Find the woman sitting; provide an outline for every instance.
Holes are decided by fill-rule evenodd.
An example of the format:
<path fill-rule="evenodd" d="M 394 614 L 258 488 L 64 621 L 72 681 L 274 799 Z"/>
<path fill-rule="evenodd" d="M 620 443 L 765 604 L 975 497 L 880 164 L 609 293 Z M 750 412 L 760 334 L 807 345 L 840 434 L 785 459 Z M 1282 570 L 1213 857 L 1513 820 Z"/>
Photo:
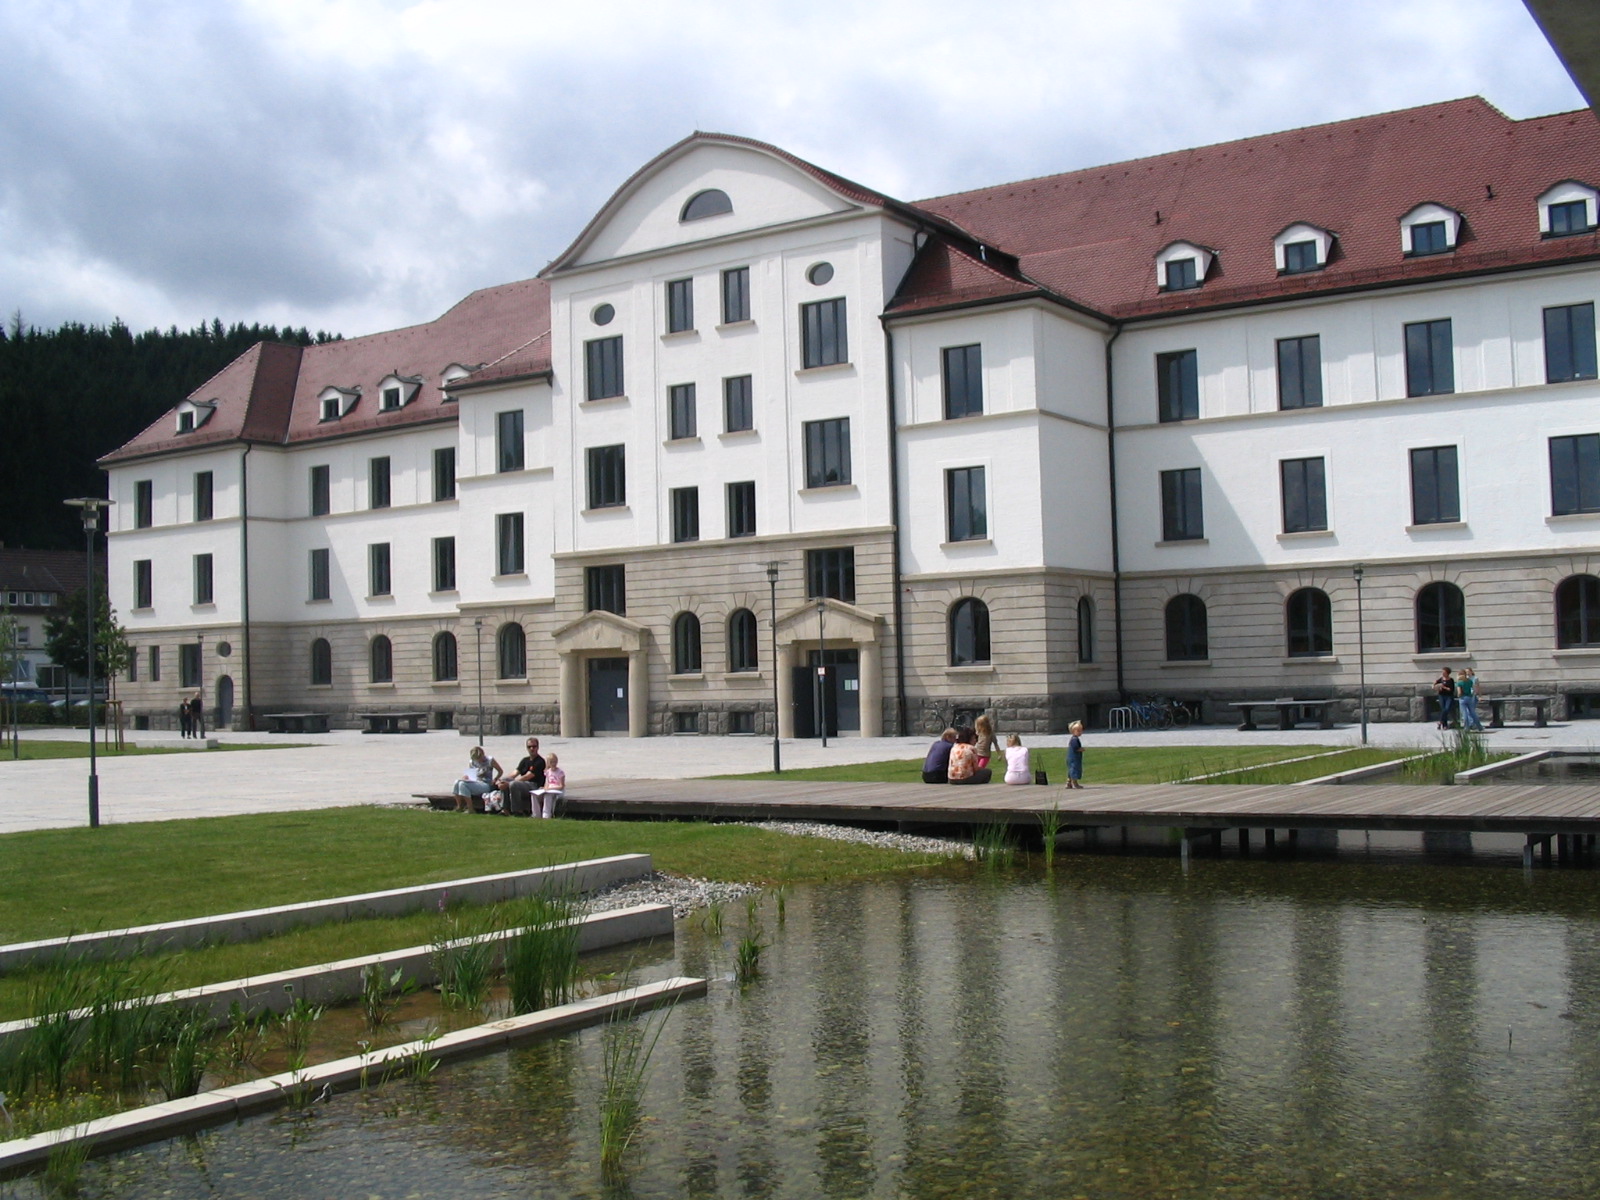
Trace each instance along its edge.
<path fill-rule="evenodd" d="M 496 782 L 503 773 L 497 761 L 487 755 L 481 746 L 473 746 L 470 752 L 468 766 L 454 786 L 453 791 L 456 799 L 454 812 L 469 812 L 473 810 L 473 801 L 482 797 L 494 790 Z"/>
<path fill-rule="evenodd" d="M 948 781 L 951 785 L 964 784 L 987 784 L 993 779 L 990 768 L 977 766 L 977 758 L 974 746 L 975 734 L 971 728 L 964 728 L 959 731 L 955 745 L 951 751 L 948 770 Z"/>
<path fill-rule="evenodd" d="M 957 730 L 948 727 L 931 746 L 925 758 L 922 776 L 923 782 L 927 784 L 943 784 L 949 782 L 948 769 L 953 747 L 957 739 Z"/>
<path fill-rule="evenodd" d="M 1023 746 L 1019 735 L 1013 734 L 1008 736 L 1005 752 L 1006 766 L 1004 777 L 1004 784 L 1032 784 L 1032 776 L 1029 750 Z"/>

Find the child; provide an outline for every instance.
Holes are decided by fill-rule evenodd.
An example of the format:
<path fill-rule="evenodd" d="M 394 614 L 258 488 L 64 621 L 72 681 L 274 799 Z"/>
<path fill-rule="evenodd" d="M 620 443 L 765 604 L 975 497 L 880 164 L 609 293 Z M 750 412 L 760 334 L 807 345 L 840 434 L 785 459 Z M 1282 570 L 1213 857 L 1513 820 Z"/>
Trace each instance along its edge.
<path fill-rule="evenodd" d="M 1006 765 L 1004 783 L 1013 785 L 1032 784 L 1033 780 L 1029 752 L 1022 744 L 1020 737 L 1015 734 L 1008 735 L 1005 753 Z"/>
<path fill-rule="evenodd" d="M 566 780 L 564 771 L 558 765 L 558 754 L 552 753 L 546 757 L 545 779 L 544 787 L 535 794 L 541 796 L 542 809 L 541 816 L 544 820 L 553 818 L 557 803 L 563 798 Z"/>
<path fill-rule="evenodd" d="M 1083 750 L 1081 737 L 1084 727 L 1082 721 L 1074 721 L 1069 726 L 1070 739 L 1067 750 L 1067 788 L 1082 788 L 1081 780 L 1083 764 Z"/>

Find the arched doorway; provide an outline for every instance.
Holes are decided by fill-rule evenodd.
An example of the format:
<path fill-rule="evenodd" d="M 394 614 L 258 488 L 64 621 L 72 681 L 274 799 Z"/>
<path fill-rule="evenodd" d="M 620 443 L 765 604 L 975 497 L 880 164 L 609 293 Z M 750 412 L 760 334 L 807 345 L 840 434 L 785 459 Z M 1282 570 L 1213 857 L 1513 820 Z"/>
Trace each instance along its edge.
<path fill-rule="evenodd" d="M 234 687 L 231 677 L 224 675 L 215 680 L 215 699 L 213 707 L 213 716 L 214 728 L 221 729 L 230 727 L 233 721 Z"/>

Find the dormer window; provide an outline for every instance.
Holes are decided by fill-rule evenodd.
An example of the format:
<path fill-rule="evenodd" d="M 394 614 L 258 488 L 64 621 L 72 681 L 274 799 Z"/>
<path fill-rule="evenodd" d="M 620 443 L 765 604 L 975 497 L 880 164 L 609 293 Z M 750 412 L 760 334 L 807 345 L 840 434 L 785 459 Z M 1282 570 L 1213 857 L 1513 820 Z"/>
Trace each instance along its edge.
<path fill-rule="evenodd" d="M 1460 212 L 1435 203 L 1426 203 L 1416 207 L 1401 218 L 1402 253 L 1408 257 L 1426 256 L 1454 250 L 1459 242 L 1462 220 Z"/>
<path fill-rule="evenodd" d="M 343 388 L 331 386 L 324 389 L 318 396 L 320 422 L 336 421 L 348 414 L 358 401 L 362 393 L 361 387 Z"/>
<path fill-rule="evenodd" d="M 1538 198 L 1541 236 L 1548 238 L 1593 233 L 1600 222 L 1597 217 L 1597 193 L 1595 189 L 1573 180 L 1567 180 L 1551 188 Z"/>
<path fill-rule="evenodd" d="M 192 432 L 195 427 L 194 419 L 194 415 L 192 411 L 182 412 L 178 413 L 177 430 L 180 433 L 185 433 Z"/>
<path fill-rule="evenodd" d="M 1319 271 L 1328 265 L 1336 235 L 1327 230 L 1302 221 L 1288 226 L 1275 237 L 1273 243 L 1276 268 L 1280 274 L 1295 274 Z"/>
<path fill-rule="evenodd" d="M 708 189 L 695 193 L 685 204 L 680 215 L 680 222 L 688 222 L 731 213 L 733 209 L 730 199 L 726 193 L 719 189 Z"/>
<path fill-rule="evenodd" d="M 1163 249 L 1156 257 L 1158 290 L 1171 292 L 1195 289 L 1203 284 L 1215 259 L 1215 252 L 1188 242 L 1175 242 Z"/>
<path fill-rule="evenodd" d="M 179 404 L 176 410 L 175 421 L 176 432 L 181 435 L 193 432 L 204 424 L 214 412 L 217 404 L 216 400 L 206 401 L 194 401 L 186 400 Z"/>
<path fill-rule="evenodd" d="M 413 399 L 420 387 L 422 380 L 420 376 L 403 376 L 396 373 L 392 373 L 379 382 L 379 408 L 381 412 L 395 411 L 403 407 Z"/>
<path fill-rule="evenodd" d="M 481 363 L 471 366 L 457 362 L 452 362 L 441 373 L 440 387 L 444 394 L 442 398 L 443 402 L 448 403 L 454 402 L 458 398 L 450 393 L 449 389 L 452 384 L 468 376 L 486 364 Z"/>
<path fill-rule="evenodd" d="M 381 397 L 380 408 L 386 411 L 400 408 L 402 404 L 402 389 L 396 386 L 383 389 Z"/>

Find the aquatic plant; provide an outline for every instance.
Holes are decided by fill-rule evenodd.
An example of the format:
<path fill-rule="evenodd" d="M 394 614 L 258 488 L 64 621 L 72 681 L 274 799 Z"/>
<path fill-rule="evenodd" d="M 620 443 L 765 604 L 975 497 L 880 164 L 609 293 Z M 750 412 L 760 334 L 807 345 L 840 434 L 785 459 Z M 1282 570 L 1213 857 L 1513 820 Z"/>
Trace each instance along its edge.
<path fill-rule="evenodd" d="M 247 1011 L 238 1000 L 233 1000 L 228 1011 L 228 1023 L 222 1039 L 222 1053 L 229 1067 L 235 1070 L 255 1065 L 264 1049 L 268 1031 L 277 1019 L 269 1010 Z"/>
<path fill-rule="evenodd" d="M 535 897 L 524 909 L 522 929 L 507 944 L 505 955 L 506 974 L 513 1010 L 518 1013 L 533 1012 L 565 1003 L 572 998 L 578 974 L 578 943 L 580 928 L 572 902 L 566 898 Z"/>
<path fill-rule="evenodd" d="M 280 1035 L 292 1068 L 303 1066 L 314 1029 L 324 1012 L 324 1007 L 310 1004 L 304 996 L 294 996 L 292 1002 L 282 1015 L 279 1022 Z M 293 994 L 293 985 L 285 985 L 285 991 Z"/>
<path fill-rule="evenodd" d="M 167 1057 L 157 1072 L 158 1081 L 169 1101 L 198 1093 L 205 1073 L 219 1050 L 210 1035 L 213 1023 L 209 1014 L 196 1006 L 166 1014 L 162 1040 L 168 1045 Z"/>
<path fill-rule="evenodd" d="M 786 905 L 791 889 L 789 884 L 785 883 L 779 885 L 774 891 L 777 921 L 780 926 L 784 925 L 786 921 Z"/>
<path fill-rule="evenodd" d="M 440 1064 L 440 1059 L 427 1051 L 438 1039 L 440 1033 L 436 1030 L 432 1030 L 419 1040 L 416 1047 L 405 1061 L 405 1071 L 412 1082 L 420 1083 L 430 1079 Z"/>
<path fill-rule="evenodd" d="M 27 992 L 27 1008 L 33 1023 L 7 1064 L 7 1090 L 19 1095 L 44 1085 L 54 1097 L 62 1095 L 69 1070 L 77 1059 L 86 1040 L 87 1023 L 81 1011 L 89 994 L 89 984 L 75 964 L 65 964 L 42 971 L 29 981 Z"/>
<path fill-rule="evenodd" d="M 702 924 L 707 933 L 715 937 L 721 937 L 724 931 L 725 905 L 720 902 L 709 904 L 702 918 Z"/>
<path fill-rule="evenodd" d="M 1062 816 L 1060 810 L 1060 797 L 1058 792 L 1049 809 L 1043 811 L 1037 815 L 1041 825 L 1041 832 L 1045 865 L 1047 871 L 1052 870 L 1057 847 L 1057 840 L 1062 824 Z"/>
<path fill-rule="evenodd" d="M 494 924 L 494 912 L 471 919 L 450 911 L 445 916 L 440 933 L 433 943 L 432 959 L 440 991 L 447 1006 L 478 1007 L 489 994 L 497 946 L 478 937 Z"/>
<path fill-rule="evenodd" d="M 980 863 L 992 868 L 1007 866 L 1012 862 L 1015 852 L 1011 839 L 1011 831 L 1008 822 L 992 821 L 973 827 L 973 844 L 975 856 Z"/>
<path fill-rule="evenodd" d="M 742 938 L 736 949 L 734 961 L 735 982 L 742 988 L 747 987 L 761 975 L 761 958 L 767 944 L 761 938 L 761 929 L 759 925 L 755 925 L 749 934 Z"/>
<path fill-rule="evenodd" d="M 417 990 L 416 980 L 405 978 L 401 967 L 386 974 L 381 964 L 369 963 L 362 971 L 362 990 L 360 1001 L 364 1018 L 369 1029 L 377 1030 L 390 1022 L 404 997 Z"/>
<path fill-rule="evenodd" d="M 670 1006 L 655 1017 L 637 1018 L 631 1006 L 606 1025 L 602 1034 L 602 1086 L 600 1100 L 600 1148 L 603 1167 L 614 1171 L 638 1131 L 642 1114 L 642 1100 L 651 1058 L 671 1012 Z"/>

